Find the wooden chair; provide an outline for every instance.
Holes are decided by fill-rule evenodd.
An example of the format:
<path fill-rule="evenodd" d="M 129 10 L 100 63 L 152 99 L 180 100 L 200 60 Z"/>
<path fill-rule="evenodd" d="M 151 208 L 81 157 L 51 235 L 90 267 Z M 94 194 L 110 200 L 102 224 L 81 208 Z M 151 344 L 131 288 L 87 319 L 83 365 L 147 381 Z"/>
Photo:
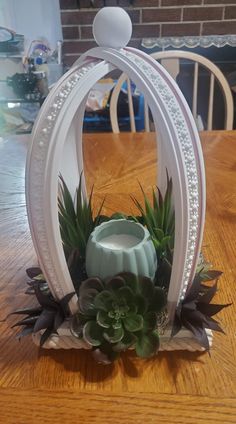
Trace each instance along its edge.
<path fill-rule="evenodd" d="M 174 50 L 172 51 L 165 51 L 154 53 L 151 56 L 160 62 L 175 80 L 180 72 L 180 60 L 183 59 L 190 61 L 194 63 L 193 87 L 192 100 L 192 105 L 191 110 L 199 129 L 204 129 L 199 127 L 199 116 L 197 112 L 198 100 L 198 85 L 199 67 L 201 66 L 209 71 L 210 77 L 210 82 L 208 103 L 207 126 L 205 129 L 212 130 L 215 80 L 216 80 L 221 90 L 224 99 L 225 107 L 225 119 L 224 130 L 231 130 L 233 127 L 233 112 L 234 108 L 233 103 L 233 99 L 230 87 L 225 77 L 221 71 L 216 65 L 206 58 L 198 54 L 191 52 Z M 120 133 L 117 114 L 117 104 L 120 91 L 125 81 L 127 82 L 127 87 L 129 110 L 131 132 L 136 132 L 135 121 L 130 82 L 127 76 L 123 73 L 118 80 L 111 97 L 110 106 L 110 117 L 112 129 L 114 133 Z M 145 131 L 150 131 L 149 112 L 147 103 L 145 101 L 145 114 L 144 118 L 145 124 Z"/>

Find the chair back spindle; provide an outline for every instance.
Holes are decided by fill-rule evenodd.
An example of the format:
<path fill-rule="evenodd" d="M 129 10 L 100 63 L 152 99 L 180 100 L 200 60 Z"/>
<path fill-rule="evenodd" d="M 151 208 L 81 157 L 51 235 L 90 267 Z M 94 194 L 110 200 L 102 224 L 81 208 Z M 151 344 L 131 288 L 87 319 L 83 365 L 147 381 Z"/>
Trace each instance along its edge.
<path fill-rule="evenodd" d="M 172 50 L 174 51 L 165 51 L 154 53 L 151 56 L 156 60 L 160 61 L 161 63 L 173 78 L 176 80 L 180 72 L 180 60 L 183 59 L 194 62 L 193 88 L 192 105 L 192 113 L 199 130 L 203 128 L 202 120 L 198 110 L 199 69 L 199 66 L 201 66 L 209 71 L 210 75 L 210 82 L 208 104 L 207 121 L 206 130 L 213 130 L 213 113 L 214 99 L 215 79 L 218 83 L 222 93 L 225 105 L 225 117 L 224 130 L 232 130 L 233 126 L 233 114 L 234 108 L 233 103 L 233 99 L 230 87 L 225 77 L 221 71 L 216 65 L 206 58 L 198 54 L 184 51 Z M 110 116 L 112 129 L 114 133 L 120 133 L 117 114 L 117 106 L 119 94 L 124 81 L 127 81 L 127 86 L 129 109 L 129 113 L 131 132 L 136 131 L 135 119 L 132 95 L 131 90 L 131 84 L 126 75 L 122 74 L 118 81 L 111 97 L 110 108 Z M 149 112 L 149 108 L 145 99 L 144 101 L 144 121 L 145 131 L 150 132 Z"/>

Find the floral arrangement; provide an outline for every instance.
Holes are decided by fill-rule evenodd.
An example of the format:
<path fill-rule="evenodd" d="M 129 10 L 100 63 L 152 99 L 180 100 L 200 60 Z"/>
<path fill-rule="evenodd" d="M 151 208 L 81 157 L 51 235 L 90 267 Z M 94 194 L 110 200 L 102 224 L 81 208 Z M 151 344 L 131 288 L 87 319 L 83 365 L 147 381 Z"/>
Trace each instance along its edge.
<path fill-rule="evenodd" d="M 151 202 L 142 189 L 144 207 L 133 197 L 133 201 L 140 214 L 136 216 L 127 216 L 119 212 L 109 217 L 101 214 L 104 202 L 103 201 L 95 217 L 92 208 L 93 188 L 88 201 L 84 201 L 82 195 L 82 177 L 80 179 L 74 202 L 64 180 L 60 177 L 60 190 L 58 198 L 59 219 L 61 236 L 65 255 L 75 291 L 66 296 L 59 302 L 54 299 L 39 268 L 31 268 L 26 271 L 29 278 L 27 293 L 36 295 L 38 307 L 18 310 L 12 313 L 26 316 L 14 325 L 22 327 L 18 338 L 41 331 L 41 343 L 42 347 L 50 335 L 55 333 L 64 321 L 69 318 L 72 335 L 85 341 L 91 348 L 94 358 L 99 362 L 106 364 L 117 358 L 122 351 L 133 348 L 139 357 L 147 358 L 155 354 L 160 346 L 159 333 L 163 332 L 168 322 L 167 305 L 167 296 L 172 267 L 175 227 L 175 217 L 172 205 L 172 180 L 167 176 L 167 187 L 164 198 L 158 188 L 153 189 Z M 136 222 L 148 229 L 154 247 L 158 265 L 154 279 L 127 272 L 122 272 L 103 281 L 96 276 L 88 278 L 85 265 L 87 244 L 91 234 L 97 226 L 112 219 L 124 219 Z M 183 301 L 178 305 L 171 336 L 174 337 L 183 328 L 190 330 L 202 346 L 208 351 L 209 347 L 206 329 L 223 332 L 220 325 L 212 316 L 228 305 L 210 304 L 217 290 L 217 281 L 221 274 L 221 271 L 212 271 L 203 259 L 199 265 L 193 282 Z M 73 317 L 69 317 L 68 303 L 76 292 L 78 299 L 78 311 Z M 206 281 L 215 281 L 215 285 L 205 285 Z"/>

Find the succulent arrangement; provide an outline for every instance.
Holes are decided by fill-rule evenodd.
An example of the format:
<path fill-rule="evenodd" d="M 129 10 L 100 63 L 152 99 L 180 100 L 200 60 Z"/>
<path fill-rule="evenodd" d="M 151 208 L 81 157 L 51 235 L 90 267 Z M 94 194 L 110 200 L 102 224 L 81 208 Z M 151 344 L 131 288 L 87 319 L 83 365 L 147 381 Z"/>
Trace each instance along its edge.
<path fill-rule="evenodd" d="M 168 289 L 172 268 L 175 227 L 175 217 L 172 205 L 172 180 L 167 176 L 167 187 L 164 197 L 158 188 L 153 189 L 151 202 L 147 197 L 141 186 L 144 206 L 134 198 L 132 198 L 140 214 L 129 216 L 119 212 L 109 217 L 101 214 L 104 202 L 101 203 L 98 213 L 95 217 L 92 208 L 93 189 L 87 202 L 82 198 L 82 174 L 73 200 L 64 179 L 60 177 L 60 188 L 58 202 L 59 220 L 62 242 L 69 270 L 74 284 L 75 292 L 69 294 L 59 301 L 54 299 L 39 268 L 29 268 L 26 273 L 30 279 L 26 293 L 35 295 L 38 301 L 38 307 L 16 310 L 13 314 L 26 316 L 14 325 L 22 327 L 18 337 L 41 331 L 41 347 L 45 343 L 49 336 L 56 332 L 65 319 L 70 318 L 72 335 L 83 340 L 91 347 L 94 358 L 101 363 L 109 363 L 118 357 L 121 352 L 133 348 L 139 357 L 146 358 L 155 354 L 159 347 L 159 324 L 164 313 L 166 326 L 167 320 L 166 306 Z M 140 223 L 148 229 L 156 252 L 158 267 L 154 280 L 126 272 L 114 276 L 104 281 L 96 277 L 88 278 L 85 268 L 86 247 L 90 235 L 96 226 L 111 219 L 126 219 Z M 217 291 L 217 281 L 222 272 L 211 270 L 201 256 L 195 278 L 190 289 L 177 309 L 172 332 L 172 338 L 184 327 L 192 332 L 201 345 L 208 349 L 209 347 L 206 329 L 222 331 L 217 321 L 211 317 L 228 305 L 216 305 L 210 303 Z M 69 317 L 68 304 L 76 292 L 78 299 L 78 311 L 73 317 Z M 214 286 L 206 286 L 204 282 L 216 280 Z"/>
<path fill-rule="evenodd" d="M 137 356 L 146 358 L 151 356 L 157 352 L 159 345 L 159 338 L 157 328 L 158 313 L 162 312 L 166 305 L 166 293 L 160 288 L 155 286 L 153 282 L 147 277 L 138 277 L 130 273 L 123 273 L 103 282 L 97 278 L 91 278 L 84 281 L 81 285 L 79 292 L 79 312 L 73 317 L 72 324 L 72 331 L 76 336 L 84 339 L 87 343 L 93 347 L 96 359 L 104 363 L 104 356 L 107 363 L 116 356 L 116 353 L 123 351 L 131 347 L 135 349 Z"/>
<path fill-rule="evenodd" d="M 151 236 L 156 252 L 158 263 L 159 264 L 156 275 L 156 284 L 168 290 L 171 275 L 174 245 L 175 225 L 175 216 L 172 204 L 172 180 L 166 173 L 167 181 L 167 186 L 164 198 L 162 195 L 158 187 L 152 190 L 152 204 L 148 199 L 141 185 L 140 186 L 143 194 L 144 202 L 144 208 L 134 197 L 133 200 L 141 215 L 133 218 L 147 227 Z"/>

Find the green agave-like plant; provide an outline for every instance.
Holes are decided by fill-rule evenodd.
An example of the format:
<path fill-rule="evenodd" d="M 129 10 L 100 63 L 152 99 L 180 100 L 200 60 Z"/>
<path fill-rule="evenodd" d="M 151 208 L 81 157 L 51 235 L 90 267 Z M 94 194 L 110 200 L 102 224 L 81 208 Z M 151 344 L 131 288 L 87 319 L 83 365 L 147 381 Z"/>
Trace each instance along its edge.
<path fill-rule="evenodd" d="M 94 228 L 101 223 L 101 212 L 104 202 L 104 200 L 100 206 L 97 216 L 94 219 L 92 211 L 92 206 L 93 188 L 91 191 L 88 201 L 82 196 L 82 175 L 81 173 L 78 187 L 76 193 L 75 203 L 63 178 L 60 176 L 60 194 L 58 198 L 59 218 L 61 236 L 69 268 L 73 266 L 76 262 L 76 266 L 79 261 L 81 266 L 84 262 L 87 242 L 90 235 Z"/>
<path fill-rule="evenodd" d="M 118 352 L 126 350 L 130 347 L 134 347 L 137 355 L 144 358 L 149 357 L 157 352 L 159 345 L 159 338 L 157 330 L 157 324 L 158 314 L 166 307 L 166 293 L 159 287 L 155 287 L 154 283 L 147 277 L 138 277 L 130 273 L 122 273 L 105 282 L 97 278 L 91 278 L 84 281 L 81 285 L 79 291 L 79 313 L 75 315 L 72 321 L 72 333 L 78 337 L 82 338 L 93 347 L 95 358 L 101 362 L 108 362 L 114 359 Z"/>
<path fill-rule="evenodd" d="M 172 252 L 174 245 L 175 221 L 175 216 L 172 204 L 172 179 L 167 175 L 167 188 L 164 198 L 162 195 L 158 187 L 152 191 L 152 205 L 149 201 L 141 185 L 140 186 L 143 194 L 145 207 L 142 206 L 136 198 L 132 198 L 135 204 L 141 213 L 140 222 L 147 227 L 150 233 L 157 255 L 159 261 L 165 258 L 168 260 L 172 260 Z"/>
<path fill-rule="evenodd" d="M 134 198 L 132 198 L 142 216 L 134 217 L 135 220 L 146 226 L 150 233 L 156 251 L 158 262 L 158 267 L 156 275 L 156 284 L 161 287 L 168 289 L 171 275 L 173 255 L 175 230 L 175 216 L 174 209 L 172 205 L 172 180 L 167 174 L 167 188 L 164 196 L 163 197 L 158 187 L 152 191 L 152 204 L 148 199 L 141 185 L 140 184 L 144 199 L 144 207 Z"/>

